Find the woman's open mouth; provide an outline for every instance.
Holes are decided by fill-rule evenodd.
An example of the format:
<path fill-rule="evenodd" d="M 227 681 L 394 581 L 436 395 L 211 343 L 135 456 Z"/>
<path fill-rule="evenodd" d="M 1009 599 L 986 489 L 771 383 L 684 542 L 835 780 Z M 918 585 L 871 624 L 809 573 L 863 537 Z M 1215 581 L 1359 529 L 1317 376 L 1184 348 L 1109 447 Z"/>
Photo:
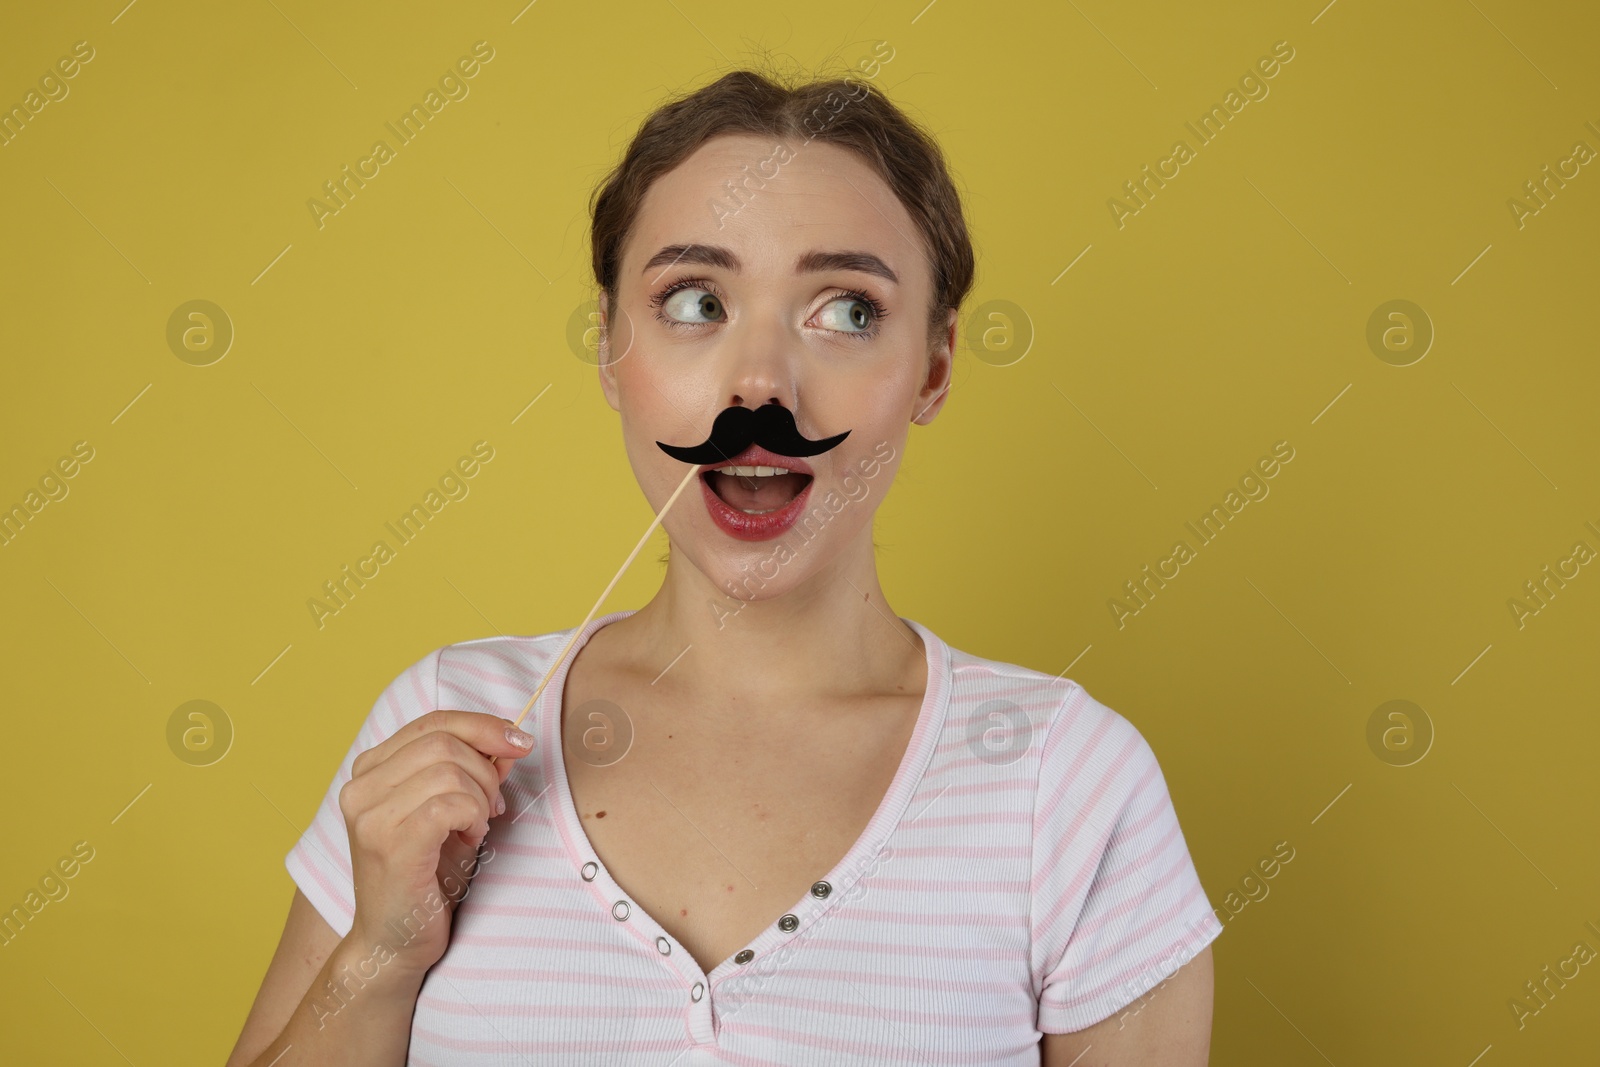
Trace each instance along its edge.
<path fill-rule="evenodd" d="M 741 462 L 704 470 L 698 475 L 710 517 L 725 532 L 740 540 L 761 541 L 777 536 L 789 528 L 804 511 L 814 477 L 806 464 L 753 447 L 737 457 Z M 744 462 L 763 459 L 768 462 Z"/>
<path fill-rule="evenodd" d="M 734 466 L 706 471 L 701 474 L 716 495 L 727 504 L 749 514 L 765 514 L 775 511 L 791 502 L 812 480 L 811 475 L 765 466 Z"/>

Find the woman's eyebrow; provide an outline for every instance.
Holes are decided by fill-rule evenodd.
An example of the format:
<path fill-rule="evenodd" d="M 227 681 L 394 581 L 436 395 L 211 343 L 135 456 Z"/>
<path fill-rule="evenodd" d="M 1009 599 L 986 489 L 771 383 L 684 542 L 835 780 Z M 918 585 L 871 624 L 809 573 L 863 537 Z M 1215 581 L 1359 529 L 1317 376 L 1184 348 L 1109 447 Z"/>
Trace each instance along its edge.
<path fill-rule="evenodd" d="M 897 274 L 877 255 L 862 251 L 811 251 L 798 256 L 795 266 L 796 273 L 815 273 L 831 271 L 855 271 L 877 275 L 896 285 L 900 282 Z M 641 273 L 646 273 L 658 266 L 672 266 L 680 263 L 717 267 L 738 274 L 742 268 L 741 262 L 731 250 L 718 246 L 695 244 L 685 245 L 666 245 L 647 261 Z"/>
<path fill-rule="evenodd" d="M 900 283 L 897 274 L 877 255 L 862 251 L 811 251 L 798 257 L 795 267 L 797 273 L 808 273 L 834 271 L 857 271 L 879 276 L 894 284 Z"/>

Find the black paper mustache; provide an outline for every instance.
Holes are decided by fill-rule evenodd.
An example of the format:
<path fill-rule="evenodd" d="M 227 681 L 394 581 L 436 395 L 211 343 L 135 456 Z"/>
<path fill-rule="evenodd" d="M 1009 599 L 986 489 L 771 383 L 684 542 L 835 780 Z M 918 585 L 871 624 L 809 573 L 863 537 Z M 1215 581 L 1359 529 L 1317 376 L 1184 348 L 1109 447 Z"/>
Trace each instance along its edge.
<path fill-rule="evenodd" d="M 707 465 L 732 459 L 754 443 L 779 455 L 794 457 L 814 456 L 832 449 L 846 438 L 850 431 L 814 441 L 808 439 L 799 433 L 792 412 L 780 404 L 772 403 L 752 409 L 737 405 L 726 408 L 716 416 L 710 436 L 705 442 L 692 446 L 676 446 L 657 441 L 658 446 L 669 456 L 687 463 Z"/>

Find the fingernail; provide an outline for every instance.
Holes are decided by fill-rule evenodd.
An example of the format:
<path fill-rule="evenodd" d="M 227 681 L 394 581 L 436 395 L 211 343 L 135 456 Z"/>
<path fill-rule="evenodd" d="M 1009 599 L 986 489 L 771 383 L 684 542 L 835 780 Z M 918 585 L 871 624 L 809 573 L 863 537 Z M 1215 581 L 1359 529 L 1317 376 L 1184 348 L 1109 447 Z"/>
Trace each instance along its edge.
<path fill-rule="evenodd" d="M 533 736 L 514 727 L 508 725 L 505 730 L 505 736 L 510 743 L 520 748 L 527 749 L 531 748 L 534 740 Z"/>
<path fill-rule="evenodd" d="M 496 815 L 498 816 L 503 814 L 506 809 L 506 801 L 503 794 L 497 794 L 496 803 Z"/>

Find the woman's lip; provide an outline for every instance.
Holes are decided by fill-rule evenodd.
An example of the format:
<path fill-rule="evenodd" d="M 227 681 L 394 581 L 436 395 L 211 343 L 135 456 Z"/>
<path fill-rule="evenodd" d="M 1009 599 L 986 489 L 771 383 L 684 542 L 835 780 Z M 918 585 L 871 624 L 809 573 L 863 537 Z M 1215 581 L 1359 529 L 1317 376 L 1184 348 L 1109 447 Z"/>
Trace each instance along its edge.
<path fill-rule="evenodd" d="M 729 460 L 715 464 L 706 465 L 703 469 L 713 470 L 730 465 L 779 467 L 795 472 L 814 476 L 814 470 L 801 458 L 780 455 L 753 443 L 745 450 Z"/>
<path fill-rule="evenodd" d="M 718 496 L 704 473 L 699 473 L 696 480 L 700 483 L 702 495 L 713 523 L 729 536 L 746 541 L 764 541 L 779 536 L 793 526 L 805 509 L 811 488 L 816 483 L 813 476 L 794 498 L 782 507 L 765 514 L 752 515 L 733 507 Z"/>

